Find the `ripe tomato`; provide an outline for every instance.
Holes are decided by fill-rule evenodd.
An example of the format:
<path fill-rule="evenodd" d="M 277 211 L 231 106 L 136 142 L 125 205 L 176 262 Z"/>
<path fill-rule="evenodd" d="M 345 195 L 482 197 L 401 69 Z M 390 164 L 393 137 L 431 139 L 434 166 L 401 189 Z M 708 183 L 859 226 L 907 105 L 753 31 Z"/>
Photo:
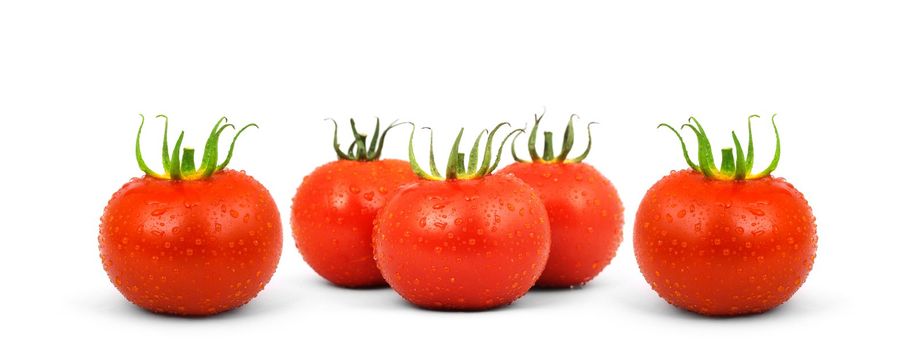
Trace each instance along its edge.
<path fill-rule="evenodd" d="M 555 158 L 551 151 L 551 133 L 545 132 L 545 154 L 540 158 L 535 150 L 535 136 L 530 137 L 529 150 L 533 161 L 526 162 L 516 158 L 517 162 L 506 167 L 498 173 L 515 175 L 535 189 L 546 207 L 551 227 L 552 242 L 548 263 L 536 285 L 546 287 L 571 287 L 586 283 L 599 274 L 615 255 L 623 237 L 623 207 L 617 192 L 611 182 L 590 165 L 581 162 L 589 152 L 591 141 L 582 156 L 572 159 L 566 159 L 573 143 L 572 116 L 566 130 L 562 152 Z M 536 133 L 541 117 L 536 117 L 532 135 Z"/>
<path fill-rule="evenodd" d="M 242 172 L 220 169 L 227 165 L 227 159 L 221 166 L 214 166 L 214 155 L 205 158 L 201 173 L 182 171 L 149 175 L 131 180 L 112 196 L 101 218 L 99 241 L 100 256 L 107 274 L 118 290 L 131 302 L 153 312 L 183 315 L 209 315 L 236 308 L 247 303 L 261 291 L 274 273 L 280 256 L 282 243 L 281 223 L 276 205 L 269 193 L 259 182 Z M 185 152 L 184 163 L 190 163 L 193 155 Z M 212 167 L 212 174 L 202 177 L 207 166 Z M 210 137 L 216 146 L 218 133 L 214 132 Z M 137 152 L 138 159 L 144 171 L 148 169 Z M 172 157 L 169 161 L 174 162 L 180 158 Z"/>
<path fill-rule="evenodd" d="M 379 213 L 373 239 L 377 264 L 384 277 L 395 291 L 411 303 L 423 308 L 461 310 L 482 310 L 509 304 L 524 295 L 534 284 L 545 267 L 550 245 L 550 231 L 545 208 L 533 189 L 512 175 L 489 175 L 497 165 L 489 166 L 492 140 L 496 127 L 488 139 L 485 159 L 480 168 L 476 168 L 477 140 L 467 171 L 456 152 L 451 155 L 446 178 L 442 178 L 432 165 L 432 174 L 424 173 L 415 162 L 410 142 L 410 158 L 417 173 L 426 179 L 403 186 Z"/>
<path fill-rule="evenodd" d="M 371 241 L 374 220 L 379 209 L 386 204 L 388 198 L 403 184 L 417 180 L 408 163 L 401 160 L 378 160 L 383 146 L 382 137 L 378 148 L 350 155 L 342 154 L 335 143 L 340 159 L 321 166 L 303 179 L 293 200 L 291 224 L 297 247 L 307 263 L 322 277 L 337 285 L 347 287 L 368 287 L 386 284 L 374 262 Z M 356 133 L 356 144 L 362 136 Z"/>
<path fill-rule="evenodd" d="M 675 306 L 706 315 L 734 315 L 763 312 L 786 302 L 806 280 L 815 259 L 817 238 L 815 220 L 808 203 L 800 192 L 783 179 L 769 176 L 778 161 L 779 148 L 777 130 L 777 149 L 773 164 L 759 175 L 749 175 L 753 147 L 749 145 L 747 162 L 741 155 L 740 146 L 735 138 L 741 165 L 732 169 L 733 158 L 729 148 L 724 154 L 722 170 L 708 173 L 692 170 L 673 172 L 656 183 L 646 194 L 637 213 L 634 231 L 634 248 L 642 274 L 660 296 Z M 714 168 L 706 157 L 709 143 L 698 124 L 698 138 L 701 144 L 701 165 L 694 164 L 696 169 Z"/>

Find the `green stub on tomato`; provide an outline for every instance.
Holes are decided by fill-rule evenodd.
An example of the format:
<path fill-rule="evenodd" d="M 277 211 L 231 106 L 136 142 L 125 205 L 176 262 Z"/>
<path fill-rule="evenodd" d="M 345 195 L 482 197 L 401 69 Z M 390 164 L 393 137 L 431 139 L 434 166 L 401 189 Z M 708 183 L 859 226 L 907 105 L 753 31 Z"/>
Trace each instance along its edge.
<path fill-rule="evenodd" d="M 760 118 L 756 115 L 748 116 L 748 139 L 747 152 L 745 156 L 742 146 L 735 132 L 732 130 L 732 136 L 735 146 L 734 150 L 730 148 L 722 149 L 722 162 L 720 167 L 716 167 L 710 142 L 703 128 L 696 118 L 690 117 L 689 122 L 682 125 L 681 129 L 687 128 L 693 131 L 697 138 L 698 144 L 698 162 L 694 163 L 690 157 L 683 139 L 679 132 L 668 124 L 660 124 L 658 128 L 665 127 L 673 131 L 680 142 L 685 160 L 692 169 L 702 173 L 709 178 L 721 180 L 747 180 L 760 178 L 768 176 L 777 167 L 780 157 L 780 140 L 774 114 L 771 119 L 776 139 L 775 153 L 769 166 L 759 173 L 752 173 L 754 158 L 754 151 L 751 122 L 751 118 Z"/>
<path fill-rule="evenodd" d="M 335 120 L 330 119 L 334 125 L 334 131 L 333 146 L 336 154 L 339 160 L 364 161 L 375 161 L 380 159 L 386 136 L 390 129 L 406 123 L 398 123 L 395 121 L 385 128 L 381 134 L 380 129 L 380 121 L 377 117 L 373 134 L 369 143 L 367 141 L 368 135 L 360 133 L 357 129 L 354 119 L 350 119 L 351 130 L 354 136 L 354 140 L 349 146 L 346 151 L 343 152 L 338 141 L 338 125 Z"/>
<path fill-rule="evenodd" d="M 464 153 L 459 152 L 460 143 L 464 132 L 464 128 L 460 129 L 449 154 L 447 165 L 443 176 L 439 171 L 436 165 L 433 149 L 433 130 L 430 135 L 429 172 L 425 172 L 418 163 L 414 151 L 413 143 L 415 129 L 414 124 L 409 141 L 409 159 L 412 170 L 420 177 L 427 180 L 455 180 L 476 179 L 491 174 L 497 167 L 501 159 L 503 148 L 511 136 L 523 132 L 522 128 L 513 130 L 503 139 L 495 157 L 493 153 L 493 147 L 495 134 L 503 126 L 510 126 L 509 123 L 504 122 L 497 125 L 489 133 L 486 128 L 477 136 L 469 153 L 467 165 Z M 488 135 L 480 164 L 479 159 L 481 140 L 486 132 Z"/>
<path fill-rule="evenodd" d="M 531 162 L 538 163 L 581 163 L 588 155 L 592 147 L 591 126 L 597 122 L 591 122 L 587 125 L 588 141 L 587 147 L 582 154 L 574 158 L 568 158 L 570 152 L 574 143 L 574 132 L 573 119 L 579 117 L 576 115 L 571 115 L 563 135 L 562 145 L 560 153 L 555 157 L 554 153 L 552 137 L 553 133 L 547 131 L 543 133 L 545 137 L 543 153 L 540 156 L 536 148 L 537 134 L 540 122 L 544 115 L 534 115 L 534 124 L 528 139 L 528 151 L 532 161 L 523 160 L 517 155 L 515 147 L 515 137 L 510 149 L 513 157 L 516 162 L 527 163 Z"/>
<path fill-rule="evenodd" d="M 191 148 L 181 148 L 185 132 L 181 132 L 174 146 L 173 151 L 169 152 L 168 135 L 168 118 L 164 115 L 159 115 L 155 118 L 165 118 L 165 126 L 162 151 L 162 158 L 163 172 L 159 173 L 152 170 L 144 161 L 141 152 L 140 138 L 145 117 L 140 113 L 142 119 L 137 134 L 135 146 L 135 153 L 138 165 L 144 173 L 154 178 L 172 180 L 195 180 L 209 178 L 212 174 L 225 168 L 231 160 L 236 142 L 241 133 L 249 127 L 259 127 L 252 123 L 243 127 L 235 134 L 226 157 L 220 164 L 218 160 L 218 141 L 223 131 L 227 128 L 235 128 L 234 124 L 229 124 L 226 117 L 220 118 L 212 129 L 205 144 L 200 166 L 195 166 L 195 150 Z"/>

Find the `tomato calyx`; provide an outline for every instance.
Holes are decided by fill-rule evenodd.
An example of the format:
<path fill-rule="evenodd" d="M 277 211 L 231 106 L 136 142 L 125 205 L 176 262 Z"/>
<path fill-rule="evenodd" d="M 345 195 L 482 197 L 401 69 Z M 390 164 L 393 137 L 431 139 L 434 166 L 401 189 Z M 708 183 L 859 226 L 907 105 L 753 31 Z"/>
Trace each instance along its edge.
<path fill-rule="evenodd" d="M 582 154 L 574 158 L 567 159 L 574 143 L 574 135 L 573 118 L 580 118 L 574 114 L 570 116 L 567 126 L 564 132 L 561 151 L 555 158 L 553 149 L 552 132 L 546 130 L 543 134 L 545 136 L 543 154 L 539 155 L 536 149 L 536 143 L 537 133 L 540 122 L 544 114 L 534 116 L 534 124 L 528 139 L 528 150 L 532 161 L 523 160 L 517 155 L 515 147 L 516 137 L 511 145 L 511 152 L 513 157 L 516 162 L 525 163 L 581 163 L 588 155 L 592 147 L 591 126 L 598 122 L 591 122 L 587 125 L 588 141 L 587 147 Z"/>
<path fill-rule="evenodd" d="M 244 126 L 235 134 L 226 157 L 220 164 L 218 160 L 218 141 L 223 131 L 227 128 L 235 128 L 234 124 L 229 124 L 226 117 L 220 118 L 212 129 L 204 147 L 203 156 L 199 168 L 195 164 L 195 150 L 185 146 L 181 155 L 181 146 L 185 133 L 181 131 L 174 147 L 173 152 L 169 152 L 168 137 L 168 117 L 164 115 L 159 115 L 155 118 L 165 118 L 165 125 L 162 152 L 163 173 L 158 173 L 152 170 L 145 162 L 141 153 L 140 138 L 145 120 L 144 115 L 140 114 L 141 120 L 135 143 L 135 153 L 138 165 L 145 174 L 155 178 L 169 180 L 196 180 L 209 178 L 212 174 L 225 168 L 231 160 L 236 142 L 241 133 L 249 127 L 258 127 L 258 125 L 251 123 Z"/>
<path fill-rule="evenodd" d="M 735 132 L 731 133 L 735 146 L 734 151 L 731 147 L 722 149 L 722 161 L 720 167 L 716 167 L 710 142 L 703 128 L 696 118 L 690 117 L 686 123 L 680 129 L 688 128 L 695 133 L 698 143 L 698 163 L 694 163 L 691 159 L 685 143 L 678 130 L 665 123 L 661 124 L 656 128 L 666 127 L 674 132 L 680 142 L 686 162 L 692 169 L 702 173 L 709 178 L 719 180 L 748 180 L 762 178 L 770 175 L 777 167 L 780 157 L 780 139 L 774 113 L 771 120 L 776 139 L 776 146 L 774 156 L 769 166 L 759 173 L 752 173 L 754 158 L 754 151 L 751 122 L 751 118 L 760 118 L 756 114 L 748 117 L 748 135 L 747 153 L 745 157 L 742 146 Z"/>
<path fill-rule="evenodd" d="M 362 161 L 378 161 L 381 155 L 387 133 L 393 128 L 406 123 L 398 123 L 394 121 L 380 133 L 380 121 L 377 117 L 373 134 L 368 147 L 367 138 L 368 135 L 360 133 L 357 129 L 353 117 L 350 121 L 351 129 L 355 140 L 351 143 L 346 152 L 343 152 L 338 141 L 338 123 L 333 119 L 326 119 L 333 122 L 334 126 L 334 133 L 333 144 L 334 150 L 339 160 Z"/>
<path fill-rule="evenodd" d="M 418 163 L 415 154 L 413 144 L 415 127 L 412 123 L 412 130 L 409 141 L 409 160 L 412 170 L 420 177 L 427 180 L 464 180 L 481 178 L 492 173 L 499 164 L 504 146 L 511 136 L 523 132 L 522 128 L 513 130 L 502 140 L 493 164 L 491 164 L 494 138 L 497 131 L 505 125 L 509 127 L 509 123 L 504 122 L 497 125 L 489 133 L 486 128 L 477 136 L 470 151 L 467 165 L 464 153 L 459 152 L 459 147 L 465 128 L 461 128 L 451 149 L 444 175 L 440 173 L 436 165 L 433 149 L 433 130 L 426 128 L 431 132 L 430 137 L 429 167 L 430 173 L 424 171 Z M 480 141 L 486 132 L 488 135 L 480 165 L 479 162 Z"/>

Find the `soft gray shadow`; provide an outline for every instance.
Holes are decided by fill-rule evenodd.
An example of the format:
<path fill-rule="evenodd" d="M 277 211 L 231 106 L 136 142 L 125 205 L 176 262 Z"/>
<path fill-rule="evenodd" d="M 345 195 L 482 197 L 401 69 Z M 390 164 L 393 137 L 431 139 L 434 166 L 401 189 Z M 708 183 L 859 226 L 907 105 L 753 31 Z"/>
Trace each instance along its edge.
<path fill-rule="evenodd" d="M 636 309 L 641 312 L 663 317 L 675 318 L 700 322 L 765 322 L 769 320 L 776 320 L 787 318 L 803 317 L 832 309 L 835 305 L 831 301 L 821 300 L 814 298 L 793 298 L 785 303 L 765 312 L 731 316 L 707 316 L 676 307 L 666 302 L 653 292 L 648 295 L 644 295 L 624 304 Z M 628 295 L 627 299 L 632 299 Z"/>

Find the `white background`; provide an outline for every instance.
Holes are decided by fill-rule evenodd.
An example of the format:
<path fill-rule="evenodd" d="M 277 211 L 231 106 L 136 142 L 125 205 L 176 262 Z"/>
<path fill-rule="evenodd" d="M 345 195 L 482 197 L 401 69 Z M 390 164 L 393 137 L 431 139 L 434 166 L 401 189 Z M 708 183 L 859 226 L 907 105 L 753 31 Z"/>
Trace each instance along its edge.
<path fill-rule="evenodd" d="M 912 13 L 902 2 L 816 3 L 794 1 L 732 2 L 637 2 L 625 5 L 575 1 L 535 2 L 464 1 L 446 4 L 417 1 L 329 2 L 322 4 L 161 1 L 129 4 L 125 1 L 31 1 L 0 4 L 0 146 L 2 150 L 0 252 L 3 348 L 53 346 L 104 348 L 325 348 L 338 346 L 424 348 L 547 346 L 620 349 L 645 346 L 684 348 L 755 348 L 870 344 L 902 346 L 910 308 L 909 149 Z M 150 315 L 125 301 L 107 279 L 97 254 L 98 219 L 110 195 L 139 171 L 132 156 L 138 113 L 170 115 L 173 130 L 186 129 L 188 143 L 200 147 L 214 120 L 225 114 L 235 123 L 256 122 L 262 127 L 242 136 L 231 167 L 248 171 L 270 189 L 286 221 L 292 196 L 303 175 L 333 158 L 330 124 L 322 119 L 356 117 L 369 127 L 373 117 L 408 120 L 437 129 L 440 155 L 461 125 L 473 133 L 504 119 L 521 126 L 547 107 L 546 128 L 561 131 L 570 112 L 599 123 L 590 161 L 615 183 L 627 208 L 625 238 L 616 259 L 595 281 L 581 289 L 555 292 L 534 291 L 510 307 L 481 313 L 444 313 L 413 309 L 389 289 L 359 291 L 335 288 L 320 280 L 299 257 L 286 222 L 284 254 L 275 277 L 257 299 L 241 309 L 202 320 Z M 673 135 L 654 127 L 660 122 L 683 123 L 690 114 L 700 117 L 718 148 L 730 144 L 729 130 L 746 135 L 746 116 L 756 113 L 765 117 L 755 124 L 759 169 L 770 159 L 773 145 L 767 117 L 776 112 L 783 140 L 783 157 L 777 172 L 804 192 L 818 217 L 818 260 L 806 284 L 786 305 L 763 315 L 730 319 L 706 318 L 676 310 L 657 297 L 639 273 L 633 256 L 630 229 L 640 197 L 662 175 L 685 166 Z M 150 122 L 143 144 L 151 164 L 156 164 L 162 124 Z M 392 131 L 385 157 L 405 158 L 406 128 Z M 427 134 L 420 134 L 418 153 L 425 159 Z"/>

